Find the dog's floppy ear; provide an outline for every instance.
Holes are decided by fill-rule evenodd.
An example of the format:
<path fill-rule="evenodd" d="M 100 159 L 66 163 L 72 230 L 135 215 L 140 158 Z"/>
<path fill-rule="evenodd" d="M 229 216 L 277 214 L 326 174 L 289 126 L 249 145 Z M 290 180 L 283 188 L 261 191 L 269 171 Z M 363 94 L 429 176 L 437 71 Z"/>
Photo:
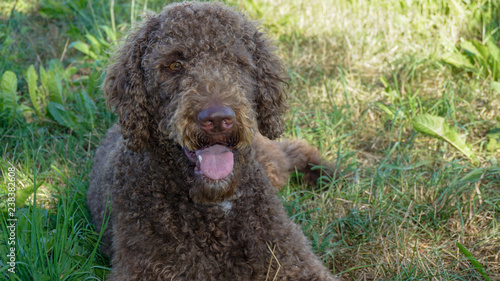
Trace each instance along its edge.
<path fill-rule="evenodd" d="M 150 119 L 148 112 L 147 96 L 144 73 L 142 66 L 142 60 L 148 44 L 148 36 L 158 25 L 154 18 L 146 21 L 145 24 L 129 35 L 124 43 L 119 47 L 112 60 L 113 61 L 108 67 L 106 77 L 104 83 L 104 91 L 107 97 L 107 105 L 113 107 L 116 114 L 119 115 L 119 121 L 123 136 L 127 141 L 127 146 L 130 150 L 138 152 L 146 148 L 150 135 L 150 131 L 148 127 Z"/>
<path fill-rule="evenodd" d="M 286 85 L 286 73 L 282 63 L 275 53 L 276 47 L 260 31 L 255 34 L 254 40 L 256 47 L 253 57 L 256 68 L 255 72 L 255 76 L 257 84 L 256 97 L 255 96 L 256 105 L 258 128 L 261 134 L 271 139 L 274 139 L 280 136 L 283 130 L 283 122 L 282 115 L 287 107 L 285 102 L 286 98 L 283 87 Z"/>

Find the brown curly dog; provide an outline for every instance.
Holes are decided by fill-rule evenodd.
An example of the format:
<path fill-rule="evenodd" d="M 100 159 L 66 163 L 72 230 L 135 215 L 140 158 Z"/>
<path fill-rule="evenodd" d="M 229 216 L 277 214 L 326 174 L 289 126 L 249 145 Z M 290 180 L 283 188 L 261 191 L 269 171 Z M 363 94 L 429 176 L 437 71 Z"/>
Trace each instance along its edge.
<path fill-rule="evenodd" d="M 285 98 L 282 89 L 286 77 L 282 63 L 274 53 L 275 48 L 259 29 L 256 23 L 250 21 L 242 14 L 217 3 L 187 2 L 168 6 L 159 14 L 149 16 L 127 39 L 117 52 L 107 72 L 104 87 L 108 102 L 119 116 L 119 123 L 112 128 L 96 153 L 87 196 L 89 208 L 98 231 L 106 224 L 103 236 L 103 252 L 111 257 L 113 267 L 108 280 L 335 280 L 314 254 L 300 228 L 290 221 L 251 145 L 258 131 L 267 138 L 274 139 L 282 133 L 283 123 L 281 115 L 285 109 Z"/>

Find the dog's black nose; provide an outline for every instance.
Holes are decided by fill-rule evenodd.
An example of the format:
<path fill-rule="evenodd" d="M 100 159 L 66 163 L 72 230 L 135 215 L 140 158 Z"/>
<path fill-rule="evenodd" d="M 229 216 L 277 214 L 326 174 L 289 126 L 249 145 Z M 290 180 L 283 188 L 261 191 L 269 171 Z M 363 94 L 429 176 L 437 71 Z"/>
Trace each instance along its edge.
<path fill-rule="evenodd" d="M 216 134 L 225 133 L 229 131 L 232 127 L 235 120 L 235 113 L 231 108 L 227 107 L 209 107 L 209 108 L 202 110 L 197 116 L 198 123 L 202 130 L 209 134 Z"/>

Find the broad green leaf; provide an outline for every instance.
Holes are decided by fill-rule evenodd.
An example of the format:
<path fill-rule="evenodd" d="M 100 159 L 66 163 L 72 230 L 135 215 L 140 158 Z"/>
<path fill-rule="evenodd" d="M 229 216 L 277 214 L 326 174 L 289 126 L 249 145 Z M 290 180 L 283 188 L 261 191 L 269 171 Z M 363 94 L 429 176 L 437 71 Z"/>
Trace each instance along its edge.
<path fill-rule="evenodd" d="M 490 54 L 493 58 L 495 60 L 499 62 L 500 62 L 500 49 L 496 44 L 494 41 L 490 40 L 487 43 L 487 47 Z"/>
<path fill-rule="evenodd" d="M 27 123 L 32 123 L 33 121 L 33 115 L 36 114 L 32 108 L 23 104 L 19 104 L 17 107 L 17 108 L 21 113 Z"/>
<path fill-rule="evenodd" d="M 3 108 L 8 108 L 13 111 L 16 107 L 18 97 L 17 96 L 17 78 L 14 72 L 10 71 L 5 71 L 2 77 L 0 88 L 0 93 L 2 100 Z"/>
<path fill-rule="evenodd" d="M 457 133 L 454 128 L 449 128 L 444 119 L 445 118 L 430 115 L 428 114 L 424 114 L 418 116 L 413 119 L 413 126 L 415 130 L 421 133 L 446 141 L 457 149 L 470 159 L 472 155 L 472 152 L 463 139 Z"/>
<path fill-rule="evenodd" d="M 37 115 L 41 116 L 41 107 L 38 101 L 39 94 L 39 90 L 37 85 L 38 77 L 35 70 L 33 65 L 30 65 L 30 66 L 27 71 L 27 75 L 28 87 L 30 98 L 34 108 Z"/>
<path fill-rule="evenodd" d="M 64 70 L 64 74 L 65 80 L 69 80 L 70 79 L 72 75 L 76 74 L 78 72 L 78 68 L 73 66 L 69 67 Z"/>
<path fill-rule="evenodd" d="M 487 150 L 491 152 L 492 153 L 497 149 L 499 149 L 500 148 L 500 144 L 497 140 L 497 139 L 492 138 L 494 139 L 490 139 L 487 146 Z"/>
<path fill-rule="evenodd" d="M 487 55 L 486 53 L 486 57 L 484 57 L 484 53 L 486 48 L 480 48 L 485 46 L 480 45 L 477 41 L 470 41 L 466 40 L 468 41 L 462 41 L 460 45 L 463 50 L 472 57 L 477 59 L 483 61 L 483 62 L 487 60 Z"/>
<path fill-rule="evenodd" d="M 40 79 L 42 84 L 46 89 L 48 91 L 46 84 L 47 85 L 48 76 L 47 72 L 41 64 L 39 70 Z"/>
<path fill-rule="evenodd" d="M 495 42 L 490 39 L 486 44 L 487 47 L 490 54 L 490 71 L 492 72 L 493 78 L 494 80 L 498 80 L 500 77 L 500 49 L 496 44 Z"/>
<path fill-rule="evenodd" d="M 78 94 L 78 95 L 86 111 L 86 113 L 92 117 L 95 115 L 95 105 L 91 98 L 86 94 L 87 93 L 82 92 Z"/>
<path fill-rule="evenodd" d="M 60 104 L 54 102 L 50 102 L 48 106 L 48 110 L 51 115 L 55 121 L 62 125 L 66 127 L 71 127 L 71 122 L 68 117 L 66 109 Z"/>
<path fill-rule="evenodd" d="M 91 34 L 88 34 L 88 32 L 85 36 L 90 43 L 91 46 L 93 47 L 97 54 L 100 53 L 102 45 L 96 37 Z"/>
<path fill-rule="evenodd" d="M 101 27 L 104 31 L 105 32 L 108 39 L 109 40 L 112 42 L 115 42 L 117 39 L 117 34 L 114 32 L 113 31 L 111 27 L 105 25 L 101 25 Z"/>
<path fill-rule="evenodd" d="M 49 70 L 55 71 L 57 73 L 61 76 L 64 74 L 64 69 L 63 65 L 60 60 L 56 59 L 53 59 L 49 61 Z"/>
<path fill-rule="evenodd" d="M 480 41 L 474 40 L 473 39 L 472 43 L 476 49 L 479 54 L 479 57 L 482 61 L 482 66 L 486 66 L 487 60 L 488 62 L 489 53 L 488 48 L 484 45 L 479 42 Z"/>
<path fill-rule="evenodd" d="M 487 147 L 487 150 L 493 153 L 495 150 L 500 148 L 500 129 L 496 128 L 496 129 L 489 130 L 491 131 L 487 134 L 487 136 L 489 140 Z"/>
<path fill-rule="evenodd" d="M 499 95 L 500 93 L 500 82 L 497 82 L 493 81 L 492 83 L 491 81 L 491 86 L 493 90 L 497 92 Z"/>
<path fill-rule="evenodd" d="M 74 48 L 78 50 L 86 55 L 89 55 L 90 51 L 90 49 L 89 45 L 80 41 L 77 41 L 69 45 L 70 48 Z"/>
<path fill-rule="evenodd" d="M 5 71 L 4 75 L 3 73 L 0 89 L 2 93 L 7 94 L 16 94 L 17 90 L 17 77 L 14 72 L 10 71 Z"/>
<path fill-rule="evenodd" d="M 66 108 L 62 105 L 54 102 L 50 102 L 47 108 L 50 114 L 56 122 L 57 122 L 61 125 L 69 128 L 73 130 L 75 130 L 80 127 L 77 124 L 76 119 L 77 119 L 74 113 L 70 111 L 66 110 Z"/>
<path fill-rule="evenodd" d="M 77 41 L 69 45 L 70 48 L 74 48 L 78 50 L 91 58 L 97 60 L 98 58 L 98 56 L 92 51 L 91 50 L 89 45 L 80 41 Z"/>
<path fill-rule="evenodd" d="M 58 73 L 54 71 L 51 71 L 48 73 L 47 86 L 49 93 L 50 100 L 57 103 L 62 104 L 64 104 L 63 100 L 63 96 L 61 78 Z"/>
<path fill-rule="evenodd" d="M 16 206 L 21 207 L 26 201 L 34 192 L 34 185 L 31 185 L 22 189 L 17 189 L 16 192 L 16 200 L 15 198 Z M 39 186 L 44 183 L 37 183 Z"/>
<path fill-rule="evenodd" d="M 484 268 L 477 260 L 463 245 L 458 242 L 456 242 L 456 244 L 460 251 L 469 261 L 474 267 L 483 277 L 486 281 L 491 281 L 491 280 L 486 272 Z"/>
<path fill-rule="evenodd" d="M 435 137 L 440 138 L 438 137 L 443 136 L 446 128 L 446 126 L 444 118 L 425 114 L 417 116 L 413 119 L 413 126 L 418 132 Z"/>
<path fill-rule="evenodd" d="M 40 65 L 40 71 L 39 69 L 40 76 L 40 80 L 42 83 L 41 87 L 38 87 L 38 90 L 41 91 L 40 96 L 41 96 L 45 97 L 49 95 L 50 90 L 49 89 L 49 76 L 50 70 L 46 72 L 44 67 Z"/>
<path fill-rule="evenodd" d="M 468 146 L 465 140 L 459 135 L 455 129 L 456 128 L 448 128 L 448 130 L 447 130 L 442 138 L 449 143 L 469 158 L 471 158 L 473 153 L 472 152 Z"/>
<path fill-rule="evenodd" d="M 462 43 L 461 41 L 460 47 L 470 55 L 475 56 L 481 55 L 480 54 L 480 52 L 475 48 L 474 43 L 473 45 L 471 41 L 463 41 Z"/>
<path fill-rule="evenodd" d="M 446 53 L 442 58 L 443 61 L 453 66 L 458 68 L 462 68 L 475 69 L 475 68 L 467 58 L 463 55 L 459 53 Z"/>
<path fill-rule="evenodd" d="M 61 78 L 57 71 L 52 67 L 47 71 L 42 67 L 40 67 L 40 79 L 44 88 L 46 92 L 45 94 L 49 96 L 50 100 L 62 104 L 64 104 L 63 100 Z"/>

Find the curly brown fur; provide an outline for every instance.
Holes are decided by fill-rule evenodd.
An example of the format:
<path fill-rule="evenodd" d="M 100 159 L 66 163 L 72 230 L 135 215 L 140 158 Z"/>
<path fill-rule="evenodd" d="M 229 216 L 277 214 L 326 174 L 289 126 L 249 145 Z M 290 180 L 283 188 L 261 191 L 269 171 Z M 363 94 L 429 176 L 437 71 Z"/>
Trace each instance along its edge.
<path fill-rule="evenodd" d="M 150 16 L 132 33 L 118 51 L 108 70 L 104 86 L 109 102 L 119 116 L 119 123 L 111 129 L 96 153 L 87 198 L 94 222 L 99 232 L 105 220 L 107 211 L 111 214 L 103 238 L 103 252 L 111 257 L 113 268 L 108 280 L 335 280 L 313 253 L 299 227 L 289 220 L 261 164 L 257 162 L 251 144 L 257 131 L 269 138 L 278 137 L 282 130 L 281 114 L 285 109 L 283 87 L 285 72 L 273 46 L 259 30 L 257 24 L 246 19 L 244 15 L 217 3 L 187 2 L 168 6 L 159 14 Z"/>
<path fill-rule="evenodd" d="M 279 190 L 288 183 L 289 177 L 292 172 L 299 172 L 303 174 L 303 178 L 307 184 L 314 187 L 318 184 L 318 179 L 322 176 L 326 176 L 331 177 L 333 173 L 336 169 L 334 164 L 321 158 L 320 152 L 305 141 L 301 140 L 290 140 L 286 139 L 278 142 L 269 139 L 257 133 L 252 144 L 252 149 L 255 151 L 256 159 L 264 167 L 272 185 Z"/>

